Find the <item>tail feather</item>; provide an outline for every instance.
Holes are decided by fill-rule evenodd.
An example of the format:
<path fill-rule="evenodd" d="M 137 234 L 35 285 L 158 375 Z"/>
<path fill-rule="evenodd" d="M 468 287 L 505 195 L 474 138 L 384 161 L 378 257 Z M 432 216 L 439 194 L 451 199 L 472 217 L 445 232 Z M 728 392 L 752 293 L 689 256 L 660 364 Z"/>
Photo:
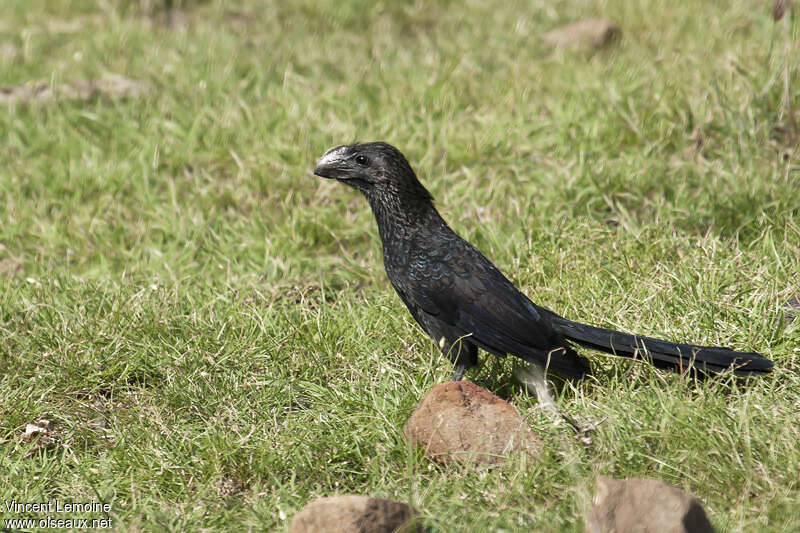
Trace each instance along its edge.
<path fill-rule="evenodd" d="M 622 357 L 650 359 L 656 367 L 682 370 L 692 367 L 704 373 L 713 374 L 731 371 L 737 375 L 748 375 L 763 374 L 771 371 L 774 363 L 756 352 L 739 352 L 723 347 L 712 347 L 670 342 L 642 336 L 628 334 L 608 329 L 591 326 L 568 320 L 553 313 L 550 317 L 554 328 L 565 338 L 580 345 Z"/>

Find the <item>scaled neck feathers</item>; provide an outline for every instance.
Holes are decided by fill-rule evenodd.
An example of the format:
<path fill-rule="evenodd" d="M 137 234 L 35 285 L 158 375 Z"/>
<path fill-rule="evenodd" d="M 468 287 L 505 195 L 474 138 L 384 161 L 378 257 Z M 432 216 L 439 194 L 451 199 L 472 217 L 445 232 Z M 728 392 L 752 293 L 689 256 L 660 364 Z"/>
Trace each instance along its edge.
<path fill-rule="evenodd" d="M 434 204 L 433 197 L 418 180 L 409 166 L 406 167 L 407 174 L 397 179 L 391 179 L 384 182 L 381 187 L 377 187 L 365 194 L 375 216 L 382 240 L 409 238 L 428 226 L 432 217 L 440 218 Z"/>

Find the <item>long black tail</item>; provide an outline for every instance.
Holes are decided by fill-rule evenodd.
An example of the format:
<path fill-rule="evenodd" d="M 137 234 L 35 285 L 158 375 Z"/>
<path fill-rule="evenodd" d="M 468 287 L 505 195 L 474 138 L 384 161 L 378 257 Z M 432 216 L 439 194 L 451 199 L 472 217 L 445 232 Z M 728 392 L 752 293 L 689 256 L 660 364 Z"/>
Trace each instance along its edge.
<path fill-rule="evenodd" d="M 584 346 L 618 356 L 648 360 L 660 368 L 669 368 L 681 371 L 692 367 L 703 373 L 712 374 L 730 371 L 738 375 L 752 375 L 768 373 L 773 369 L 773 362 L 759 354 L 754 352 L 744 353 L 721 347 L 712 347 L 675 343 L 591 326 L 568 320 L 552 312 L 551 319 L 554 329 L 567 339 Z"/>

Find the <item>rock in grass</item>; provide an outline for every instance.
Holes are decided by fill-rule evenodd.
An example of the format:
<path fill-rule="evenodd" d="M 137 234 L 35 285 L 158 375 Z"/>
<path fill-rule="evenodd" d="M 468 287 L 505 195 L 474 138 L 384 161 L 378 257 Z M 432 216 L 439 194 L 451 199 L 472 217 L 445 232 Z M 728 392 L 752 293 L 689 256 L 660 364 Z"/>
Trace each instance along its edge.
<path fill-rule="evenodd" d="M 421 532 L 423 528 L 412 519 L 415 513 L 407 504 L 390 500 L 357 495 L 344 495 L 316 499 L 307 505 L 292 518 L 289 528 L 289 533 L 360 533 Z"/>
<path fill-rule="evenodd" d="M 620 27 L 607 19 L 586 19 L 557 28 L 546 33 L 543 37 L 544 42 L 553 48 L 568 48 L 572 49 L 583 48 L 600 48 L 619 38 L 621 31 Z"/>
<path fill-rule="evenodd" d="M 404 427 L 404 434 L 414 444 L 422 446 L 428 456 L 443 463 L 464 462 L 475 464 L 496 464 L 504 462 L 511 453 L 524 452 L 534 456 L 541 446 L 541 439 L 530 430 L 514 407 L 505 401 L 471 382 L 451 381 L 436 386 L 426 395 L 414 411 Z"/>
<path fill-rule="evenodd" d="M 587 533 L 624 533 L 628 532 L 647 533 L 713 533 L 713 529 L 699 501 L 692 495 L 680 489 L 658 480 L 645 478 L 618 480 L 599 475 L 594 501 L 595 505 L 587 519 Z"/>

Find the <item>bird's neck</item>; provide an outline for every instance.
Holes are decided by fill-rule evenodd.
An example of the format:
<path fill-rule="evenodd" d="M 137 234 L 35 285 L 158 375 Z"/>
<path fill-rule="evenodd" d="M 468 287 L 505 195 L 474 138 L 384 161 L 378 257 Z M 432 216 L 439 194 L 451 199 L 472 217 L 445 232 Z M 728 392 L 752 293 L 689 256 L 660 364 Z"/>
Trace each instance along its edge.
<path fill-rule="evenodd" d="M 438 226 L 441 219 L 430 196 L 424 188 L 420 191 L 394 191 L 390 194 L 384 194 L 367 196 L 378 226 L 380 236 L 385 246 L 392 244 L 400 245 L 404 242 L 410 242 L 432 227 Z"/>

